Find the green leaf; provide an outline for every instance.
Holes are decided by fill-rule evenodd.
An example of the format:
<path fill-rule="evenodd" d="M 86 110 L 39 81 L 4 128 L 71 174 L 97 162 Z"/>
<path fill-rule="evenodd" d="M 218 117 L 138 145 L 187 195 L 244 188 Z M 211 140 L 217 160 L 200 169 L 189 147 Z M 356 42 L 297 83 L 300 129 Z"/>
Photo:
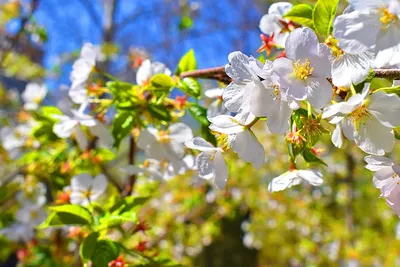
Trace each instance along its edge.
<path fill-rule="evenodd" d="M 394 131 L 394 135 L 397 140 L 400 140 L 400 126 L 397 127 L 393 129 Z"/>
<path fill-rule="evenodd" d="M 305 161 L 309 163 L 314 163 L 321 164 L 327 166 L 327 164 L 322 160 L 315 155 L 310 149 L 307 148 L 303 150 L 302 154 Z"/>
<path fill-rule="evenodd" d="M 129 135 L 135 125 L 134 115 L 136 114 L 128 111 L 122 111 L 116 115 L 112 123 L 112 135 L 114 139 L 114 147 L 119 148 L 121 142 L 125 137 Z"/>
<path fill-rule="evenodd" d="M 118 245 L 114 242 L 110 240 L 106 239 L 105 240 L 101 240 L 97 241 L 96 246 L 92 254 L 91 260 L 96 267 L 107 267 L 109 262 L 115 259 L 119 256 L 119 251 L 120 249 Z"/>
<path fill-rule="evenodd" d="M 318 0 L 313 10 L 313 22 L 316 32 L 324 36 L 328 36 L 331 34 L 332 30 L 332 24 L 336 13 L 339 0 Z"/>
<path fill-rule="evenodd" d="M 185 78 L 179 82 L 177 86 L 180 90 L 197 99 L 200 99 L 202 95 L 202 90 L 201 86 L 198 81 L 194 79 L 189 77 L 190 78 Z"/>
<path fill-rule="evenodd" d="M 60 109 L 54 106 L 42 106 L 41 109 L 42 113 L 46 116 L 49 116 L 54 114 L 58 115 L 62 115 L 63 114 L 62 111 L 58 110 Z"/>
<path fill-rule="evenodd" d="M 181 74 L 183 72 L 194 70 L 197 68 L 197 64 L 195 56 L 194 51 L 193 49 L 190 49 L 179 61 L 177 69 L 175 73 L 177 76 Z"/>
<path fill-rule="evenodd" d="M 194 23 L 193 24 L 193 19 L 191 17 L 187 16 L 183 16 L 179 24 L 179 30 L 183 30 L 190 29 L 192 28 Z"/>
<path fill-rule="evenodd" d="M 119 214 L 127 212 L 136 211 L 135 208 L 140 207 L 148 200 L 151 198 L 147 196 L 143 197 L 129 196 L 124 198 L 120 199 L 114 203 L 110 209 L 110 211 L 114 214 Z"/>
<path fill-rule="evenodd" d="M 169 76 L 165 74 L 157 74 L 151 78 L 151 83 L 152 87 L 156 90 L 169 91 L 175 84 L 172 78 Z"/>
<path fill-rule="evenodd" d="M 293 6 L 291 10 L 282 17 L 289 20 L 290 20 L 294 22 L 310 28 L 314 28 L 313 17 L 313 9 L 311 5 L 305 4 L 299 4 L 294 6 Z"/>
<path fill-rule="evenodd" d="M 158 104 L 152 103 L 151 102 L 148 106 L 148 110 L 151 115 L 159 120 L 166 121 L 168 121 L 167 122 L 171 120 L 171 116 L 167 108 L 162 104 L 156 105 Z"/>
<path fill-rule="evenodd" d="M 80 246 L 80 255 L 83 262 L 87 262 L 91 257 L 95 249 L 98 237 L 99 237 L 99 233 L 97 232 L 93 232 L 87 236 Z"/>
<path fill-rule="evenodd" d="M 117 97 L 122 94 L 125 94 L 131 91 L 133 87 L 133 85 L 129 83 L 117 81 L 110 81 L 106 83 L 106 87 L 110 90 L 113 95 Z"/>
<path fill-rule="evenodd" d="M 138 221 L 137 216 L 135 212 L 126 212 L 120 215 L 108 215 L 100 219 L 100 224 L 97 228 L 97 230 L 101 230 L 108 229 L 121 226 L 123 223 L 130 222 L 136 222 Z"/>
<path fill-rule="evenodd" d="M 193 118 L 197 121 L 202 125 L 210 126 L 210 123 L 207 118 L 207 109 L 201 106 L 196 103 L 191 103 L 190 107 L 188 109 L 189 113 L 193 116 Z"/>
<path fill-rule="evenodd" d="M 394 81 L 383 78 L 373 78 L 370 84 L 370 87 L 369 87 L 371 91 L 376 91 L 376 89 L 378 89 L 392 87 L 393 82 Z"/>
<path fill-rule="evenodd" d="M 38 228 L 44 228 L 57 226 L 70 225 L 89 225 L 93 223 L 93 218 L 90 212 L 85 208 L 78 205 L 64 205 L 60 206 L 56 206 L 49 209 L 53 211 L 53 213 L 49 215 L 45 222 L 38 226 Z"/>

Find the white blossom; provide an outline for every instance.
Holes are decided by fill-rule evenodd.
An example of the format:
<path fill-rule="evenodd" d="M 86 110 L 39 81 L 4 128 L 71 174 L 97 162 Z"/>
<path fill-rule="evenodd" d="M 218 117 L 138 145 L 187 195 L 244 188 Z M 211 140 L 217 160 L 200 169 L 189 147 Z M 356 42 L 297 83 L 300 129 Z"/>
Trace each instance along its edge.
<path fill-rule="evenodd" d="M 373 183 L 376 188 L 380 189 L 381 193 L 381 197 L 385 198 L 388 205 L 400 216 L 400 196 L 399 198 L 400 190 L 400 166 L 394 164 L 392 160 L 388 158 L 380 156 L 368 156 L 364 158 L 367 163 L 366 168 L 370 170 L 375 172 L 373 179 Z"/>
<path fill-rule="evenodd" d="M 335 22 L 335 36 L 340 39 L 339 46 L 346 52 L 352 54 L 361 53 L 373 48 L 376 56 L 374 65 L 379 68 L 385 66 L 392 66 L 400 63 L 398 54 L 400 50 L 400 22 L 399 18 L 400 12 L 400 5 L 398 0 L 381 0 L 377 1 L 369 0 L 350 0 L 349 2 L 354 11 L 338 16 Z"/>
<path fill-rule="evenodd" d="M 74 63 L 72 67 L 72 71 L 70 77 L 72 83 L 71 87 L 69 91 L 69 95 L 74 103 L 81 104 L 88 101 L 88 97 L 86 87 L 86 83 L 95 66 L 96 62 L 96 50 L 94 45 L 90 43 L 85 43 L 81 50 L 80 56 Z"/>
<path fill-rule="evenodd" d="M 283 16 L 290 11 L 293 5 L 288 2 L 278 2 L 270 5 L 268 10 L 268 14 L 265 15 L 261 18 L 259 26 L 261 31 L 269 36 L 273 35 L 275 43 L 283 47 L 288 36 L 290 31 L 294 29 L 294 25 L 290 21 L 283 18 Z"/>
<path fill-rule="evenodd" d="M 366 84 L 361 94 L 356 94 L 349 98 L 348 101 L 334 104 L 324 109 L 322 118 L 330 118 L 330 122 L 336 124 L 336 128 L 332 136 L 332 141 L 336 147 L 341 147 L 343 142 L 342 132 L 347 139 L 354 141 L 358 145 L 360 149 L 367 153 L 375 155 L 383 155 L 387 152 L 392 151 L 395 141 L 394 133 L 392 129 L 400 124 L 400 117 L 397 115 L 400 110 L 400 98 L 394 94 L 387 94 L 382 91 L 375 92 L 369 96 L 369 84 Z"/>
<path fill-rule="evenodd" d="M 332 51 L 324 44 L 320 44 L 315 33 L 310 28 L 300 28 L 291 32 L 285 44 L 287 58 L 278 58 L 273 63 L 273 70 L 279 75 L 279 82 L 282 87 L 287 88 L 287 94 L 297 100 L 307 100 L 316 108 L 322 108 L 331 100 L 332 94 L 332 87 L 326 78 L 331 76 L 331 64 L 330 60 Z"/>
<path fill-rule="evenodd" d="M 70 202 L 73 204 L 79 204 L 85 206 L 92 202 L 96 200 L 106 191 L 107 187 L 107 181 L 106 177 L 102 174 L 98 175 L 94 178 L 89 174 L 85 173 L 73 177 L 71 180 L 71 187 Z"/>
<path fill-rule="evenodd" d="M 18 223 L 14 223 L 9 226 L 4 228 L 0 230 L 0 234 L 5 236 L 8 240 L 16 242 L 21 241 L 28 242 L 33 239 L 34 235 L 34 227 L 30 225 L 26 224 Z"/>
<path fill-rule="evenodd" d="M 144 150 L 148 158 L 154 159 L 160 161 L 168 161 L 173 165 L 174 169 L 179 170 L 182 164 L 182 159 L 184 156 L 184 143 L 194 137 L 190 127 L 183 123 L 176 123 L 170 125 L 168 129 L 164 131 L 151 127 L 144 129 L 140 134 L 137 143 L 138 147 Z"/>
<path fill-rule="evenodd" d="M 24 109 L 29 110 L 35 110 L 39 108 L 39 104 L 42 102 L 45 97 L 47 93 L 47 89 L 43 84 L 33 83 L 28 83 L 24 91 L 21 96 L 24 102 Z"/>
<path fill-rule="evenodd" d="M 221 115 L 208 119 L 212 124 L 208 127 L 213 131 L 228 135 L 228 143 L 234 152 L 238 153 L 238 156 L 244 160 L 252 163 L 255 168 L 259 169 L 265 161 L 265 152 L 263 147 L 254 134 L 248 126 L 255 118 L 255 116 L 251 114 L 247 114 L 248 116 L 244 117 L 242 112 L 234 117 L 227 115 Z"/>
<path fill-rule="evenodd" d="M 217 188 L 221 190 L 225 187 L 228 177 L 228 169 L 225 161 L 222 155 L 223 151 L 221 148 L 216 148 L 202 138 L 200 137 L 196 137 L 191 140 L 185 143 L 186 147 L 192 149 L 196 149 L 202 152 L 196 156 L 196 166 L 200 177 L 204 179 L 212 181 Z"/>
<path fill-rule="evenodd" d="M 312 185 L 315 186 L 321 185 L 323 182 L 322 177 L 322 173 L 318 170 L 299 170 L 295 169 L 286 172 L 275 178 L 269 183 L 268 188 L 269 192 L 274 192 L 281 191 L 296 185 L 300 184 L 303 179 Z"/>
<path fill-rule="evenodd" d="M 142 62 L 136 74 L 136 81 L 138 85 L 143 85 L 149 82 L 149 81 L 154 75 L 158 74 L 162 74 L 171 75 L 171 70 L 164 65 L 163 63 L 159 62 L 152 62 L 148 59 L 147 59 Z"/>
<path fill-rule="evenodd" d="M 222 97 L 224 89 L 220 88 L 215 88 L 213 89 L 206 90 L 204 94 L 207 98 L 215 100 L 208 106 L 207 115 L 207 117 L 214 117 L 218 115 L 220 115 L 229 114 L 229 113 L 228 109 L 224 105 Z"/>

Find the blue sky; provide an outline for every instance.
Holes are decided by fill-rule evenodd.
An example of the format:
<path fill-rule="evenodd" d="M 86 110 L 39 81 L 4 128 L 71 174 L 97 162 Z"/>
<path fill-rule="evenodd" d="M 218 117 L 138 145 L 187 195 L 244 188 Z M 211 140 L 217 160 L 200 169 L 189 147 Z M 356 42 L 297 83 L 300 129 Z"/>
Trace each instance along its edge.
<path fill-rule="evenodd" d="M 161 61 L 174 68 L 181 55 L 191 48 L 195 49 L 199 68 L 217 66 L 226 64 L 228 53 L 237 50 L 256 55 L 255 50 L 260 46 L 258 23 L 263 14 L 250 0 L 211 0 L 187 1 L 191 4 L 199 6 L 194 17 L 194 28 L 183 32 L 178 29 L 180 18 L 178 0 L 149 0 L 145 1 L 121 0 L 116 12 L 117 31 L 115 35 L 115 41 L 122 49 L 123 55 L 131 47 L 139 47 L 148 50 L 153 60 Z M 43 47 L 45 52 L 44 65 L 49 68 L 55 65 L 58 57 L 62 54 L 78 50 L 84 42 L 91 42 L 97 44 L 102 43 L 102 26 L 104 18 L 101 0 L 42 0 L 35 14 L 36 20 L 47 29 L 49 40 Z M 63 68 L 63 74 L 59 80 L 50 82 L 50 86 L 56 87 L 61 83 L 69 84 L 68 77 L 70 65 Z M 126 63 L 126 57 L 119 57 L 114 60 L 113 69 L 116 73 L 124 68 Z"/>

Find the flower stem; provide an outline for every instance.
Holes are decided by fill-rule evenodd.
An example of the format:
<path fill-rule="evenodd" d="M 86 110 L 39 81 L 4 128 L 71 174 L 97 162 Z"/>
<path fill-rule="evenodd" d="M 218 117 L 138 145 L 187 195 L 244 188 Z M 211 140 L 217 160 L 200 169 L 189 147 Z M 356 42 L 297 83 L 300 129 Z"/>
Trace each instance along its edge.
<path fill-rule="evenodd" d="M 312 118 L 312 108 L 311 104 L 307 101 L 307 108 L 308 118 Z"/>
<path fill-rule="evenodd" d="M 260 117 L 256 117 L 251 123 L 246 126 L 248 129 L 249 129 L 257 123 L 260 119 Z"/>

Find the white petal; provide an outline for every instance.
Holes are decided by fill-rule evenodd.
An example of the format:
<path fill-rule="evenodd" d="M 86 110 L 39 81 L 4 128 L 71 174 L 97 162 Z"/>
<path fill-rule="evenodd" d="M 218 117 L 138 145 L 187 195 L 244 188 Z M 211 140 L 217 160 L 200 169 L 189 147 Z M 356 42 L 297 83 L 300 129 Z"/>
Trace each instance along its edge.
<path fill-rule="evenodd" d="M 211 161 L 211 157 L 210 155 L 203 152 L 199 153 L 201 154 L 198 154 L 195 161 L 196 161 L 196 166 L 199 173 L 199 176 L 204 179 L 210 179 L 214 177 L 215 175 L 215 168 L 214 163 L 215 162 Z"/>
<path fill-rule="evenodd" d="M 55 124 L 53 128 L 53 132 L 59 137 L 61 138 L 65 138 L 70 137 L 74 130 L 74 129 L 77 125 L 78 124 L 76 120 L 68 119 L 69 120 L 64 120 L 59 122 Z"/>
<path fill-rule="evenodd" d="M 368 155 L 370 156 L 366 156 L 364 159 L 367 163 L 368 164 L 364 167 L 371 171 L 376 171 L 382 168 L 383 167 L 391 166 L 394 164 L 392 160 L 386 157 L 380 156 Z"/>
<path fill-rule="evenodd" d="M 322 184 L 323 182 L 322 178 L 322 174 L 320 171 L 316 170 L 298 170 L 298 176 L 307 181 L 312 185 L 317 186 Z"/>
<path fill-rule="evenodd" d="M 193 134 L 191 128 L 187 125 L 183 123 L 176 123 L 169 126 L 169 133 L 168 135 L 171 139 L 176 141 L 177 142 L 183 143 L 193 138 Z"/>
<path fill-rule="evenodd" d="M 228 57 L 229 62 L 230 63 L 225 66 L 225 70 L 227 74 L 234 82 L 238 84 L 242 84 L 247 82 L 252 81 L 253 75 L 250 71 L 249 64 L 249 57 L 239 51 L 235 51 L 235 52 L 230 53 Z"/>
<path fill-rule="evenodd" d="M 74 191 L 86 191 L 93 186 L 93 179 L 91 175 L 86 173 L 84 173 L 73 177 L 71 180 L 71 190 Z"/>
<path fill-rule="evenodd" d="M 335 129 L 332 134 L 332 142 L 335 146 L 336 147 L 341 148 L 343 143 L 343 137 L 342 133 L 341 124 L 339 123 L 337 123 Z"/>
<path fill-rule="evenodd" d="M 243 97 L 244 94 L 246 90 L 246 87 L 242 85 L 238 85 L 232 82 L 226 88 L 223 93 L 223 98 L 225 106 L 229 111 L 233 112 L 237 112 L 242 109 Z"/>
<path fill-rule="evenodd" d="M 215 89 L 210 89 L 204 92 L 204 95 L 209 98 L 213 98 L 211 99 L 222 97 L 222 96 L 224 89 L 222 88 L 213 88 Z"/>
<path fill-rule="evenodd" d="M 270 115 L 267 120 L 267 125 L 270 132 L 274 134 L 283 134 L 287 132 L 289 128 L 290 124 L 289 120 L 292 113 L 292 110 L 285 101 L 278 101 L 278 105 L 276 107 Z"/>
<path fill-rule="evenodd" d="M 224 159 L 221 152 L 217 152 L 215 155 L 214 161 L 215 173 L 214 182 L 217 188 L 221 190 L 225 187 L 227 182 L 228 176 L 229 175 L 228 168 Z"/>
<path fill-rule="evenodd" d="M 382 91 L 378 91 L 370 96 L 370 102 L 368 106 L 368 110 L 384 125 L 388 127 L 394 128 L 400 125 L 400 98 L 395 94 L 387 94 Z"/>
<path fill-rule="evenodd" d="M 229 145 L 233 151 L 237 153 L 239 157 L 248 162 L 252 163 L 255 168 L 258 169 L 264 164 L 265 160 L 265 153 L 264 148 L 252 132 L 248 130 L 238 133 L 231 139 Z"/>
<path fill-rule="evenodd" d="M 286 172 L 275 178 L 270 182 L 268 186 L 268 190 L 271 192 L 275 192 L 284 190 L 300 183 L 302 179 L 297 176 L 297 170 L 295 170 L 293 171 Z"/>
<path fill-rule="evenodd" d="M 78 82 L 73 82 L 73 83 L 68 93 L 69 96 L 73 102 L 77 104 L 81 104 L 88 101 L 88 96 L 87 91 L 85 87 L 85 83 L 80 81 L 76 81 Z"/>
<path fill-rule="evenodd" d="M 214 147 L 208 142 L 202 138 L 200 137 L 196 137 L 191 140 L 185 142 L 185 146 L 191 149 L 195 149 L 197 150 L 209 152 L 215 151 L 218 149 Z"/>
<path fill-rule="evenodd" d="M 333 93 L 331 84 L 324 78 L 320 77 L 314 78 L 315 77 L 311 77 L 307 78 L 307 100 L 316 108 L 322 109 L 320 108 L 322 108 L 330 102 Z"/>
<path fill-rule="evenodd" d="M 385 6 L 389 1 L 385 0 L 350 0 L 348 1 L 352 8 L 355 10 L 366 12 Z"/>
<path fill-rule="evenodd" d="M 390 128 L 383 126 L 378 120 L 373 117 L 366 120 L 366 122 L 361 124 L 358 130 L 355 135 L 355 140 L 356 144 L 360 147 L 360 149 L 367 153 L 375 155 L 383 155 L 387 152 L 391 152 L 394 146 L 395 140 L 393 132 Z"/>
<path fill-rule="evenodd" d="M 399 57 L 400 51 L 400 43 L 397 45 L 393 46 L 386 49 L 382 49 L 378 51 L 377 51 L 373 65 L 376 68 L 388 68 L 397 67 L 400 63 L 400 55 Z"/>
<path fill-rule="evenodd" d="M 244 131 L 244 127 L 237 122 L 232 116 L 226 115 L 221 115 L 212 118 L 208 118 L 211 123 L 209 127 L 211 130 L 217 132 L 225 134 L 232 134 Z"/>
<path fill-rule="evenodd" d="M 332 83 L 338 87 L 342 86 L 348 88 L 353 84 L 358 84 L 365 80 L 369 73 L 370 69 L 371 57 L 371 53 L 366 52 L 355 55 L 352 55 L 345 53 L 340 57 L 336 59 L 333 63 L 332 70 Z"/>
<path fill-rule="evenodd" d="M 399 30 L 400 26 L 400 22 L 397 21 L 392 24 L 383 30 L 380 30 L 378 34 L 375 47 L 376 51 L 380 51 L 394 47 L 400 44 L 400 32 Z"/>
<path fill-rule="evenodd" d="M 97 199 L 106 191 L 108 182 L 106 177 L 102 174 L 98 175 L 94 178 L 93 183 L 91 189 L 91 193 L 90 198 L 91 200 L 95 200 Z"/>
<path fill-rule="evenodd" d="M 317 56 L 319 44 L 316 34 L 309 28 L 303 27 L 305 28 L 299 28 L 292 31 L 286 41 L 285 45 L 287 58 L 292 60 L 295 62 L 299 60 L 303 61 L 313 56 Z"/>
<path fill-rule="evenodd" d="M 281 31 L 282 27 L 283 26 L 279 23 L 279 19 L 282 19 L 282 16 L 277 14 L 265 14 L 261 19 L 259 25 L 260 30 L 264 33 L 269 35 L 272 33 L 279 31 Z"/>
<path fill-rule="evenodd" d="M 281 16 L 285 15 L 286 13 L 290 11 L 290 10 L 293 6 L 294 5 L 288 2 L 278 2 L 276 3 L 271 4 L 268 10 L 268 14 L 277 14 Z"/>
<path fill-rule="evenodd" d="M 382 197 L 388 197 L 394 188 L 397 186 L 400 179 L 396 174 L 392 167 L 383 167 L 375 173 L 374 178 L 374 186 L 380 189 L 381 191 Z"/>
<path fill-rule="evenodd" d="M 334 31 L 333 35 L 339 40 L 338 46 L 345 52 L 352 54 L 357 54 L 362 53 L 370 49 L 374 44 L 378 33 L 380 29 L 379 26 L 380 25 L 379 16 L 372 14 L 363 14 L 356 11 L 349 13 L 338 16 L 335 20 L 334 25 Z"/>
<path fill-rule="evenodd" d="M 138 70 L 136 74 L 136 81 L 138 85 L 142 85 L 150 79 L 152 75 L 151 68 L 151 61 L 148 59 L 147 59 L 143 61 Z"/>
<path fill-rule="evenodd" d="M 148 146 L 152 144 L 157 140 L 156 136 L 158 135 L 158 130 L 157 130 L 154 128 L 149 127 L 149 128 L 142 130 L 138 138 L 137 142 L 137 146 L 142 149 L 147 149 Z M 156 135 L 155 136 L 154 131 L 156 131 Z"/>
<path fill-rule="evenodd" d="M 75 137 L 78 144 L 81 150 L 85 151 L 88 147 L 89 143 L 88 138 L 84 131 L 83 131 L 81 127 L 77 126 L 74 128 L 75 132 Z"/>

